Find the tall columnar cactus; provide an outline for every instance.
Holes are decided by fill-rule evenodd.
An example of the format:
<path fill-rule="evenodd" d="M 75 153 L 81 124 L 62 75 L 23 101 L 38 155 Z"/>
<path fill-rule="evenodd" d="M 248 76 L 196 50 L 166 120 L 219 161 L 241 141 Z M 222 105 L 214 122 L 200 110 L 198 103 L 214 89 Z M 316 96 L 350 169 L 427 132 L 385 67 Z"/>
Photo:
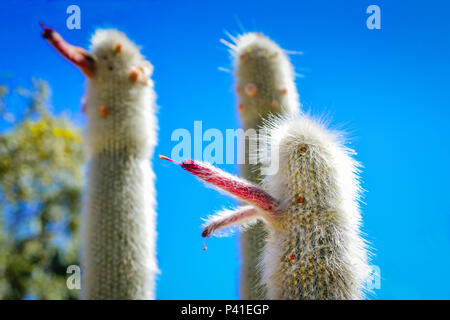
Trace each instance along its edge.
<path fill-rule="evenodd" d="M 45 28 L 43 35 L 62 55 L 79 67 L 88 78 L 87 87 L 83 109 L 88 117 L 86 136 L 86 143 L 89 161 L 88 184 L 84 199 L 83 228 L 83 266 L 82 299 L 153 299 L 155 275 L 157 268 L 155 253 L 156 222 L 155 203 L 154 174 L 149 163 L 156 141 L 155 94 L 153 90 L 153 83 L 149 78 L 152 72 L 152 66 L 140 53 L 138 48 L 122 33 L 115 30 L 98 30 L 92 38 L 91 52 L 68 44 L 53 29 Z"/>
<path fill-rule="evenodd" d="M 247 33 L 235 39 L 235 44 L 230 46 L 234 57 L 234 62 L 236 89 L 238 97 L 238 108 L 241 121 L 244 130 L 257 129 L 261 126 L 264 119 L 271 115 L 293 115 L 298 114 L 300 109 L 299 98 L 295 85 L 293 68 L 284 50 L 268 38 L 260 33 Z M 263 248 L 266 232 L 262 222 L 248 228 L 241 236 L 241 257 L 240 294 L 242 299 L 259 299 L 265 296 L 265 290 L 260 281 L 261 276 L 257 267 Z M 257 184 L 261 179 L 258 166 L 252 166 L 247 163 L 241 166 L 241 176 Z M 247 149 L 246 160 L 248 158 Z"/>
<path fill-rule="evenodd" d="M 234 225 L 249 225 L 261 219 L 269 231 L 261 262 L 262 282 L 267 289 L 266 299 L 358 299 L 363 297 L 363 290 L 369 270 L 365 243 L 360 233 L 361 219 L 358 204 L 360 189 L 357 173 L 358 163 L 350 156 L 354 152 L 343 145 L 339 134 L 328 130 L 322 125 L 303 115 L 273 119 L 269 124 L 268 144 L 261 144 L 270 149 L 262 153 L 269 156 L 263 160 L 264 178 L 262 188 L 204 164 L 189 160 L 183 162 L 182 167 L 207 182 L 249 204 L 234 211 L 226 211 L 210 218 L 201 236 L 207 237 L 221 229 Z"/>

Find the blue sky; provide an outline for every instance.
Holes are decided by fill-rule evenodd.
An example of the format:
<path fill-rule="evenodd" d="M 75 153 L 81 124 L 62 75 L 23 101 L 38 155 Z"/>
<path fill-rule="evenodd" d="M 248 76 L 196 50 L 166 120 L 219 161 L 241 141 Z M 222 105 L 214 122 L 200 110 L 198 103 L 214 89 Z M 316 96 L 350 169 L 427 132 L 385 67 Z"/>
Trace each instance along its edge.
<path fill-rule="evenodd" d="M 0 53 L 0 80 L 11 85 L 30 86 L 32 77 L 46 79 L 52 88 L 52 103 L 56 112 L 65 112 L 82 126 L 85 120 L 79 109 L 85 81 L 80 72 L 57 55 L 40 37 L 39 20 L 55 28 L 70 42 L 86 47 L 94 30 L 100 27 L 117 27 L 143 47 L 143 53 L 155 66 L 154 78 L 159 108 L 159 144 L 154 154 L 169 154 L 175 143 L 170 138 L 173 130 L 179 128 L 193 129 L 195 120 L 203 120 L 203 129 L 216 128 L 222 130 L 239 127 L 232 75 L 217 68 L 230 68 L 231 61 L 226 47 L 219 42 L 226 30 L 234 35 L 246 31 L 261 31 L 287 49 L 305 52 L 291 57 L 297 72 L 303 74 L 296 81 L 303 107 L 316 115 L 330 114 L 334 125 L 344 124 L 354 137 L 352 144 L 365 168 L 362 174 L 363 186 L 367 191 L 363 207 L 364 230 L 375 251 L 374 264 L 381 268 L 381 287 L 371 299 L 450 299 L 450 204 L 447 200 L 450 175 L 447 163 L 450 154 L 448 129 L 450 117 L 450 26 L 448 22 L 449 4 L 444 1 L 348 1 L 192 1 L 13 1 L 3 5 L 0 15 L 0 37 L 3 43 Z M 238 299 L 239 246 L 237 233 L 228 238 L 212 238 L 207 241 L 208 250 L 203 252 L 200 234 L 201 218 L 221 208 L 235 206 L 234 200 L 205 187 L 194 178 L 169 164 L 155 158 L 153 162 L 157 176 L 158 206 L 158 260 L 162 271 L 157 284 L 157 299 Z M 67 30 L 66 25 L 66 7 L 75 3 L 81 7 L 81 30 Z M 381 30 L 367 30 L 365 9 L 373 3 L 381 7 Z M 221 165 L 228 172 L 238 172 L 234 165 Z"/>

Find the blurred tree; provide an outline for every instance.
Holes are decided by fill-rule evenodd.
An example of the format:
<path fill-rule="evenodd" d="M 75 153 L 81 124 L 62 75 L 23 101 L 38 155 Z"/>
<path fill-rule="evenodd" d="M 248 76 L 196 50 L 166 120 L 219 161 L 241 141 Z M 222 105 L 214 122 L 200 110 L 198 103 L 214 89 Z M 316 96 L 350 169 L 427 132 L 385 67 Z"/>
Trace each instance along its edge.
<path fill-rule="evenodd" d="M 1 124 L 0 143 L 0 299 L 69 299 L 78 297 L 78 290 L 68 290 L 66 283 L 68 265 L 79 265 L 78 255 L 79 241 L 77 236 L 79 227 L 80 197 L 82 170 L 82 153 L 80 129 L 70 123 L 66 117 L 52 115 L 47 107 L 48 85 L 43 81 L 34 81 L 34 90 L 28 91 L 23 89 L 17 90 L 10 94 L 7 88 L 0 86 L 0 116 L 4 123 L 9 123 L 7 130 Z M 19 98 L 26 100 L 26 107 L 18 108 L 14 102 Z"/>

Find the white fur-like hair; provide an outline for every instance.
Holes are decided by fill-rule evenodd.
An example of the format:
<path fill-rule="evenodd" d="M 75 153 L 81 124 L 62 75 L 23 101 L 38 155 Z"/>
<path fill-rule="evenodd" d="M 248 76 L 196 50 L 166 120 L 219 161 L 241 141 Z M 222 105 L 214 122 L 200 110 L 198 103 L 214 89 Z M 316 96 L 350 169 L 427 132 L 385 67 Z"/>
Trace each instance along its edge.
<path fill-rule="evenodd" d="M 122 33 L 116 30 L 98 30 L 92 38 L 91 52 L 95 59 L 95 75 L 88 80 L 85 98 L 85 108 L 88 118 L 86 134 L 89 168 L 87 175 L 88 183 L 84 198 L 82 225 L 83 239 L 82 259 L 83 263 L 83 274 L 82 299 L 155 299 L 155 275 L 158 271 L 156 259 L 156 224 L 154 176 L 150 162 L 157 139 L 157 127 L 155 115 L 155 94 L 152 81 L 149 77 L 153 67 L 139 52 L 139 48 Z"/>
<path fill-rule="evenodd" d="M 143 157 L 151 157 L 153 149 L 157 141 L 155 131 L 156 127 L 155 106 L 156 95 L 153 89 L 153 82 L 150 77 L 153 71 L 153 66 L 141 55 L 137 46 L 127 38 L 125 34 L 116 30 L 98 30 L 92 37 L 91 53 L 96 57 L 96 73 L 95 77 L 88 79 L 87 90 L 85 97 L 86 112 L 89 118 L 86 135 L 88 155 L 105 150 L 109 150 L 127 145 Z M 129 81 L 129 72 L 137 69 L 141 74 L 137 82 Z M 99 109 L 103 104 L 111 116 L 103 117 Z M 122 47 L 120 53 L 115 52 L 113 47 L 119 43 Z"/>
<path fill-rule="evenodd" d="M 290 117 L 273 118 L 267 122 L 270 134 L 268 147 L 279 151 L 278 155 L 262 149 L 262 155 L 272 155 L 262 161 L 265 166 L 278 162 L 278 171 L 272 175 L 264 177 L 263 185 L 266 190 L 281 203 L 280 209 L 283 217 L 277 225 L 269 225 L 269 236 L 260 266 L 263 271 L 263 282 L 267 285 L 268 299 L 359 299 L 363 297 L 364 286 L 369 273 L 367 246 L 360 233 L 361 217 L 358 203 L 361 190 L 358 177 L 359 165 L 351 156 L 355 153 L 344 146 L 342 134 L 330 131 L 322 124 L 305 115 Z M 324 254 L 319 250 L 328 250 Z"/>

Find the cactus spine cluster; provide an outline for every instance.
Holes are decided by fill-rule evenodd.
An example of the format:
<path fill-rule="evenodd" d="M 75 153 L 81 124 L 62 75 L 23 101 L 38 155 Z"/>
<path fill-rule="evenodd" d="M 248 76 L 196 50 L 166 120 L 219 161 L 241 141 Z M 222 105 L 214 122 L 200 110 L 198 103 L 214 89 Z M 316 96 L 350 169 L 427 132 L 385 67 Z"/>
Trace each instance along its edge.
<path fill-rule="evenodd" d="M 247 33 L 235 39 L 235 45 L 231 46 L 234 59 L 236 90 L 238 97 L 238 108 L 241 121 L 244 130 L 253 129 L 258 129 L 269 115 L 281 115 L 298 114 L 300 106 L 298 94 L 294 82 L 294 72 L 291 64 L 285 52 L 275 43 L 260 33 Z M 244 231 L 241 236 L 241 256 L 240 295 L 242 299 L 260 299 L 264 297 L 265 290 L 260 281 L 261 275 L 257 266 L 263 249 L 266 232 L 264 225 L 260 222 Z M 241 167 L 241 175 L 250 181 L 258 183 L 261 179 L 258 167 L 245 164 Z"/>
<path fill-rule="evenodd" d="M 157 269 L 155 254 L 156 221 L 155 204 L 154 175 L 149 163 L 156 141 L 155 95 L 152 82 L 149 78 L 152 72 L 152 66 L 140 53 L 138 48 L 122 33 L 115 30 L 97 30 L 92 39 L 91 53 L 95 58 L 95 76 L 88 78 L 84 109 L 88 116 L 86 140 L 89 160 L 88 180 L 83 219 L 83 252 L 84 270 L 82 297 L 86 299 L 153 299 L 155 276 Z"/>

